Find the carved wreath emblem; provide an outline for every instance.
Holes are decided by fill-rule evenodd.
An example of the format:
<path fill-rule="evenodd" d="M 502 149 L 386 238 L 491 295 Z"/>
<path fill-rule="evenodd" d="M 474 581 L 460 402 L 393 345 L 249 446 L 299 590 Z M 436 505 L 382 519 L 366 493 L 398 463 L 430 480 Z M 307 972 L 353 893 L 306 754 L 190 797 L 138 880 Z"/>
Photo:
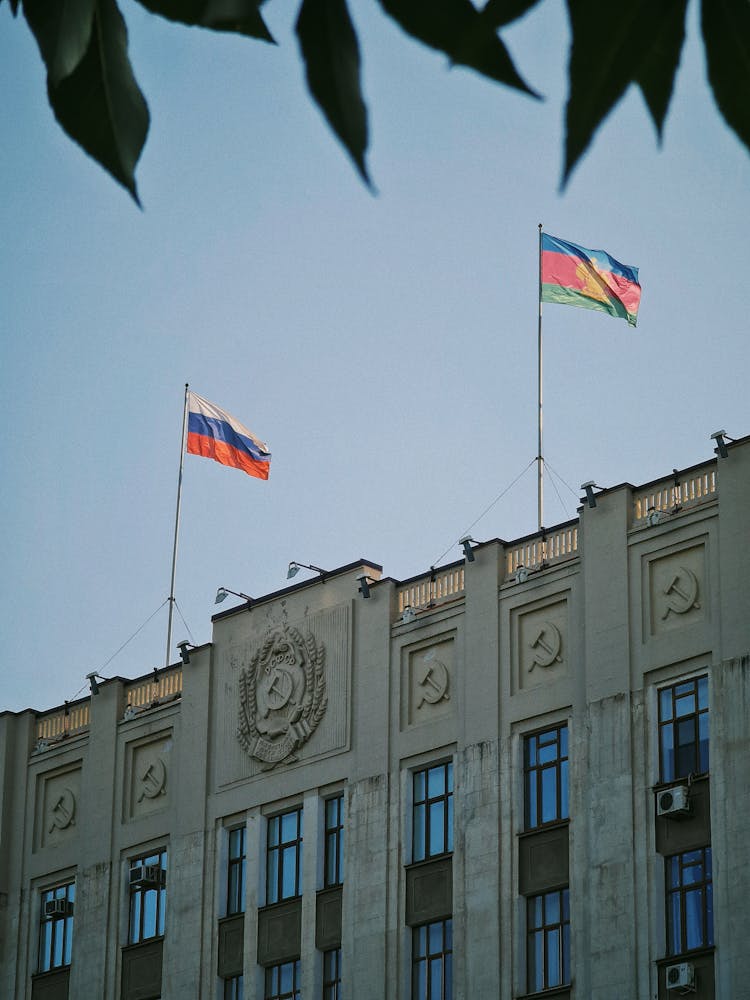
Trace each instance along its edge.
<path fill-rule="evenodd" d="M 240 676 L 239 684 L 240 702 L 238 739 L 249 755 L 272 767 L 281 762 L 294 760 L 293 753 L 308 740 L 317 727 L 326 710 L 327 700 L 324 670 L 326 649 L 309 633 L 304 637 L 296 628 L 285 626 L 269 633 Z"/>

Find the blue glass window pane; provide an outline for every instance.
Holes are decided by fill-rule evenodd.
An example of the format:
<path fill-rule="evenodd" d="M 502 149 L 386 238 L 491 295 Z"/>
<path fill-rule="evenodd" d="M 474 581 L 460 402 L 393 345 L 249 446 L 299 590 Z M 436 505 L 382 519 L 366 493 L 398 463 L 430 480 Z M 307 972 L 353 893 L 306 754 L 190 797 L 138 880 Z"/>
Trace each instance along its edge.
<path fill-rule="evenodd" d="M 705 849 L 704 854 L 706 877 L 707 879 L 711 879 L 712 875 L 712 852 L 710 847 Z"/>
<path fill-rule="evenodd" d="M 453 797 L 451 796 L 448 800 L 448 816 L 447 833 L 448 841 L 446 845 L 446 851 L 453 851 Z"/>
<path fill-rule="evenodd" d="M 445 794 L 445 767 L 441 765 L 429 769 L 428 774 L 428 796 L 429 798 Z"/>
<path fill-rule="evenodd" d="M 553 821 L 558 815 L 557 804 L 557 772 L 555 768 L 548 768 L 541 771 L 542 811 L 542 823 Z"/>
<path fill-rule="evenodd" d="M 270 847 L 278 846 L 279 840 L 279 828 L 280 826 L 279 817 L 274 817 L 268 820 L 268 843 Z"/>
<path fill-rule="evenodd" d="M 430 1000 L 442 1000 L 442 958 L 435 958 L 430 961 L 430 991 L 429 996 Z"/>
<path fill-rule="evenodd" d="M 528 811 L 528 826 L 533 828 L 538 825 L 537 801 L 536 786 L 536 772 L 532 772 L 527 775 L 527 780 L 526 799 Z"/>
<path fill-rule="evenodd" d="M 709 769 L 709 717 L 707 712 L 699 716 L 699 769 L 700 773 L 706 773 Z"/>
<path fill-rule="evenodd" d="M 278 890 L 279 868 L 278 851 L 274 850 L 268 855 L 267 874 L 267 903 L 273 903 L 278 901 Z"/>
<path fill-rule="evenodd" d="M 708 677 L 703 677 L 698 680 L 698 703 L 699 709 L 708 709 Z"/>
<path fill-rule="evenodd" d="M 166 893 L 164 889 L 160 889 L 159 892 L 159 897 L 158 920 L 156 932 L 159 935 L 163 935 L 165 928 L 165 911 L 166 913 L 165 901 Z"/>
<path fill-rule="evenodd" d="M 436 922 L 428 925 L 429 953 L 434 955 L 442 952 L 443 938 L 443 926 L 442 922 Z"/>
<path fill-rule="evenodd" d="M 447 788 L 448 792 L 453 792 L 453 766 L 451 762 L 446 765 L 447 777 Z"/>
<path fill-rule="evenodd" d="M 444 832 L 444 818 L 445 812 L 443 799 L 430 805 L 430 835 L 429 852 L 431 856 L 442 853 L 445 849 Z"/>
<path fill-rule="evenodd" d="M 710 883 L 705 887 L 706 899 L 706 945 L 714 945 L 713 928 L 713 899 L 712 884 Z"/>
<path fill-rule="evenodd" d="M 527 766 L 534 766 L 537 764 L 536 745 L 536 736 L 527 737 L 526 744 L 526 762 Z"/>
<path fill-rule="evenodd" d="M 425 1000 L 426 996 L 426 961 L 421 961 L 414 967 L 414 991 L 415 995 L 414 1000 Z"/>
<path fill-rule="evenodd" d="M 660 717 L 661 721 L 668 721 L 672 719 L 672 689 L 667 689 L 660 692 Z"/>
<path fill-rule="evenodd" d="M 52 925 L 53 927 L 53 935 L 54 939 L 53 944 L 52 964 L 54 968 L 60 967 L 63 963 L 63 921 L 54 921 Z"/>
<path fill-rule="evenodd" d="M 561 791 L 560 814 L 560 818 L 568 818 L 569 814 L 568 798 L 569 794 L 568 781 L 568 761 L 566 760 L 561 762 L 560 769 Z"/>
<path fill-rule="evenodd" d="M 131 932 L 130 939 L 130 943 L 137 943 L 141 938 L 141 893 L 136 893 L 131 896 L 130 915 L 130 921 L 129 921 Z"/>
<path fill-rule="evenodd" d="M 451 1000 L 452 996 L 452 954 L 447 954 L 445 957 L 444 975 L 445 995 L 445 1000 Z"/>
<path fill-rule="evenodd" d="M 452 952 L 453 948 L 452 925 L 452 919 L 447 919 L 445 922 L 445 950 Z"/>
<path fill-rule="evenodd" d="M 297 838 L 298 834 L 298 812 L 294 812 L 285 814 L 281 817 L 281 838 L 282 842 L 288 842 Z"/>
<path fill-rule="evenodd" d="M 538 757 L 541 765 L 555 762 L 558 758 L 558 754 L 556 742 L 546 745 L 542 745 L 540 740 L 539 752 Z"/>
<path fill-rule="evenodd" d="M 417 951 L 418 957 L 424 957 L 427 953 L 427 934 L 426 927 L 422 926 L 417 929 L 416 939 L 417 937 Z"/>
<path fill-rule="evenodd" d="M 548 984 L 550 987 L 560 985 L 561 980 L 560 971 L 560 933 L 559 929 L 549 930 L 547 937 L 547 968 Z"/>
<path fill-rule="evenodd" d="M 528 901 L 529 923 L 530 928 L 539 928 L 543 926 L 543 896 L 537 896 L 532 898 Z"/>
<path fill-rule="evenodd" d="M 685 893 L 686 941 L 687 950 L 703 946 L 702 908 L 703 904 L 703 889 L 696 889 Z"/>
<path fill-rule="evenodd" d="M 282 898 L 289 898 L 297 894 L 296 879 L 296 863 L 297 851 L 295 846 L 283 848 L 282 865 Z"/>
<path fill-rule="evenodd" d="M 570 982 L 570 929 L 569 924 L 564 924 L 562 930 L 563 937 L 562 944 L 562 981 L 565 985 Z"/>
<path fill-rule="evenodd" d="M 294 967 L 293 963 L 284 963 L 280 969 L 280 986 L 281 992 L 290 992 L 293 988 L 293 975 Z"/>
<path fill-rule="evenodd" d="M 414 773 L 414 787 L 413 792 L 415 801 L 423 801 L 425 798 L 425 771 L 419 771 Z"/>
<path fill-rule="evenodd" d="M 65 921 L 65 944 L 63 960 L 63 964 L 67 965 L 71 964 L 72 951 L 73 917 L 68 917 Z"/>
<path fill-rule="evenodd" d="M 529 942 L 529 975 L 528 992 L 536 992 L 542 990 L 544 986 L 544 937 L 543 932 L 539 931 L 531 936 Z"/>
<path fill-rule="evenodd" d="M 344 833 L 343 829 L 339 833 L 339 870 L 338 874 L 339 880 L 343 879 L 345 855 L 344 850 L 345 842 Z"/>
<path fill-rule="evenodd" d="M 562 917 L 563 921 L 567 922 L 570 918 L 569 909 L 569 889 L 564 889 L 561 894 L 562 898 Z"/>
<path fill-rule="evenodd" d="M 560 895 L 557 891 L 545 895 L 545 924 L 552 924 L 560 922 Z"/>
<path fill-rule="evenodd" d="M 679 893 L 674 893 L 669 897 L 668 918 L 668 945 L 670 954 L 674 955 L 678 954 L 682 951 L 680 940 L 680 898 Z"/>
<path fill-rule="evenodd" d="M 568 730 L 566 724 L 559 729 L 560 751 L 560 757 L 568 757 Z"/>
<path fill-rule="evenodd" d="M 425 856 L 425 805 L 417 805 L 414 809 L 413 856 L 414 861 L 424 860 Z"/>
<path fill-rule="evenodd" d="M 149 889 L 142 894 L 143 912 L 143 938 L 156 936 L 157 931 L 156 924 L 157 894 L 155 889 Z"/>
<path fill-rule="evenodd" d="M 662 781 L 670 781 L 675 778 L 674 759 L 673 728 L 671 724 L 662 728 L 661 733 L 662 775 L 661 774 Z"/>
<path fill-rule="evenodd" d="M 679 884 L 679 857 L 676 856 L 669 859 L 667 865 L 667 879 L 669 888 L 676 888 Z"/>
<path fill-rule="evenodd" d="M 702 864 L 698 863 L 694 864 L 685 865 L 683 869 L 683 884 L 687 886 L 703 881 L 703 868 Z"/>
<path fill-rule="evenodd" d="M 39 971 L 43 972 L 49 970 L 51 966 L 50 962 L 51 958 L 51 948 L 52 924 L 49 920 L 41 924 L 40 939 L 40 954 Z"/>

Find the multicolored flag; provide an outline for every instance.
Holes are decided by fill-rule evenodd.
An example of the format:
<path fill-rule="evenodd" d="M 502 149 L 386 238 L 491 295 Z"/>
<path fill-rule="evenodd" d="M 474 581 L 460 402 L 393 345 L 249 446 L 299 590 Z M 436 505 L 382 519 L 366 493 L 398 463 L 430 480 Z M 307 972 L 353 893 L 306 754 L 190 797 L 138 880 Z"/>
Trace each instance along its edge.
<path fill-rule="evenodd" d="M 186 452 L 213 459 L 221 464 L 239 469 L 254 477 L 267 480 L 269 476 L 271 454 L 266 446 L 248 429 L 228 413 L 189 390 L 188 395 L 188 427 Z"/>
<path fill-rule="evenodd" d="M 626 319 L 635 328 L 641 295 L 641 287 L 638 281 L 638 268 L 622 264 L 603 250 L 590 250 L 543 232 L 541 244 L 541 301 L 571 305 L 605 312 L 613 316 Z"/>

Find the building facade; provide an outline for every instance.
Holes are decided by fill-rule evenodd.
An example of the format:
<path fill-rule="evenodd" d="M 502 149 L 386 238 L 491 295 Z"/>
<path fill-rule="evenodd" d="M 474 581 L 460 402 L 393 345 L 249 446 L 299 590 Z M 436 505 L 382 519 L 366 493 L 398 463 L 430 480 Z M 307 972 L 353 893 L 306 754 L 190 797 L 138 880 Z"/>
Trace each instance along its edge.
<path fill-rule="evenodd" d="M 239 1000 L 504 1000 L 538 997 L 572 1000 L 750 1000 L 750 867 L 745 858 L 750 832 L 750 438 L 705 464 L 637 489 L 627 484 L 594 493 L 573 522 L 515 542 L 467 542 L 461 560 L 406 582 L 394 581 L 363 560 L 215 615 L 211 644 L 185 651 L 185 663 L 133 680 L 94 681 L 91 696 L 60 709 L 0 714 L 0 996 L 13 1000 Z"/>

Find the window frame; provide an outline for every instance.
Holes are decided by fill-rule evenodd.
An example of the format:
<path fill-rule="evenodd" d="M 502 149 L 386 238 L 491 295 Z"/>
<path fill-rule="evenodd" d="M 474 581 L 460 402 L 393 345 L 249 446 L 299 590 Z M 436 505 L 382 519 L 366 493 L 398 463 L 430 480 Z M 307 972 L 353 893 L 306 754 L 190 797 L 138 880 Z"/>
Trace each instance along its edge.
<path fill-rule="evenodd" d="M 341 992 L 341 947 L 324 950 L 323 957 L 322 996 L 323 1000 L 340 1000 Z"/>
<path fill-rule="evenodd" d="M 569 821 L 570 816 L 569 803 L 569 728 L 568 719 L 523 734 L 523 771 L 524 833 Z M 551 770 L 555 771 L 555 815 L 549 819 L 544 819 L 545 803 L 544 773 Z M 540 738 L 555 733 L 556 756 L 553 761 L 540 762 Z M 534 760 L 532 764 L 531 741 L 535 741 Z M 532 814 L 532 798 L 534 808 Z"/>
<path fill-rule="evenodd" d="M 411 771 L 412 810 L 411 862 L 416 863 L 431 860 L 452 854 L 454 847 L 454 773 L 453 760 L 449 759 L 425 765 Z M 442 802 L 442 834 L 439 845 L 442 849 L 432 851 L 433 814 L 437 812 Z M 443 791 L 433 795 L 430 794 L 430 775 L 443 770 Z M 421 779 L 424 791 L 419 793 L 417 786 Z M 422 823 L 417 821 L 420 809 L 423 817 Z"/>
<path fill-rule="evenodd" d="M 227 978 L 223 980 L 223 1000 L 243 1000 L 244 994 L 244 975 L 241 973 L 237 975 Z"/>
<path fill-rule="evenodd" d="M 453 992 L 453 926 L 452 916 L 412 927 L 411 986 L 411 1000 L 430 1000 L 433 996 L 433 980 L 434 963 L 439 962 L 441 981 L 440 1000 L 452 1000 Z M 430 942 L 432 928 L 440 928 L 440 950 L 432 950 Z"/>
<path fill-rule="evenodd" d="M 571 981 L 570 950 L 570 911 L 569 886 L 526 897 L 526 973 L 527 991 L 531 994 L 569 986 Z M 558 934 L 558 944 L 554 958 L 555 970 L 557 981 L 553 981 L 552 964 L 548 943 L 553 934 Z M 548 898 L 557 897 L 556 903 L 558 918 L 547 920 Z M 542 943 L 541 956 L 541 965 L 537 963 L 536 937 L 541 934 Z M 533 912 L 541 900 L 541 923 L 537 922 Z"/>
<path fill-rule="evenodd" d="M 246 873 L 247 851 L 247 824 L 241 824 L 227 829 L 226 901 L 225 911 L 227 916 L 232 916 L 244 914 L 246 905 Z M 233 842 L 239 833 L 239 851 L 233 850 Z"/>
<path fill-rule="evenodd" d="M 294 960 L 266 967 L 265 971 L 263 996 L 265 1000 L 301 1000 L 301 967 L 299 958 Z M 292 967 L 292 989 L 282 992 L 281 977 L 285 968 Z M 276 983 L 272 981 L 276 976 Z"/>
<path fill-rule="evenodd" d="M 343 886 L 344 870 L 344 791 L 323 799 L 324 844 L 323 875 L 323 885 L 325 889 Z M 335 805 L 336 816 L 329 817 L 329 809 Z"/>
<path fill-rule="evenodd" d="M 691 775 L 696 776 L 709 774 L 710 765 L 710 714 L 708 673 L 702 673 L 691 677 L 681 678 L 657 689 L 657 699 L 659 784 L 668 784 L 686 779 Z M 676 744 L 677 726 L 693 719 L 693 739 L 688 743 L 680 745 Z M 691 747 L 695 769 L 689 768 L 682 773 L 679 760 L 680 750 Z M 695 710 L 681 715 L 677 714 L 677 701 L 691 696 L 695 698 Z M 706 718 L 705 753 L 705 768 L 701 768 L 701 716 Z M 667 766 L 665 740 L 667 731 L 671 731 L 671 773 Z M 670 706 L 668 718 L 665 709 L 665 698 L 670 695 Z M 693 692 L 678 689 L 686 689 L 692 686 Z M 702 684 L 705 697 L 702 700 Z M 701 708 L 701 700 L 705 701 L 705 705 Z"/>
<path fill-rule="evenodd" d="M 271 815 L 267 819 L 266 868 L 266 904 L 269 905 L 300 897 L 302 893 L 303 852 L 303 805 L 301 804 Z M 284 877 L 286 869 L 286 857 L 289 850 L 294 850 L 294 892 L 284 893 Z M 292 815 L 296 816 L 296 835 L 288 840 L 283 840 L 283 819 Z M 276 878 L 272 877 L 274 856 L 276 860 Z M 273 824 L 278 824 L 278 832 L 276 836 L 272 835 Z"/>
<path fill-rule="evenodd" d="M 665 894 L 667 954 L 673 957 L 714 946 L 713 905 L 712 851 L 711 844 L 665 857 Z M 688 897 L 699 891 L 701 893 L 700 900 L 700 942 L 689 947 L 688 936 Z M 702 878 L 686 882 L 684 876 L 685 871 L 696 867 L 696 863 L 685 860 L 700 852 L 701 856 Z M 679 929 L 674 926 L 673 903 L 676 899 L 678 909 Z M 672 878 L 676 862 L 678 877 L 675 885 Z M 674 940 L 676 929 L 679 935 L 679 941 Z M 674 949 L 679 945 L 679 950 Z"/>
<path fill-rule="evenodd" d="M 166 846 L 156 848 L 128 859 L 128 879 L 131 868 L 138 864 L 158 866 L 164 874 L 162 885 L 154 887 L 133 886 L 128 881 L 128 926 L 127 945 L 134 945 L 161 938 L 165 932 L 166 899 L 168 864 L 168 851 Z M 154 933 L 144 933 L 144 913 L 151 900 L 147 898 L 149 893 L 155 893 L 155 907 L 153 921 Z M 150 927 L 151 921 L 149 917 L 148 922 Z"/>
<path fill-rule="evenodd" d="M 72 951 L 76 889 L 75 878 L 40 890 L 39 943 L 37 957 L 37 968 L 39 973 L 50 972 L 58 969 L 69 968 L 72 961 Z M 45 902 L 64 899 L 71 912 L 47 917 L 44 912 Z M 60 960 L 56 961 L 58 951 Z"/>

